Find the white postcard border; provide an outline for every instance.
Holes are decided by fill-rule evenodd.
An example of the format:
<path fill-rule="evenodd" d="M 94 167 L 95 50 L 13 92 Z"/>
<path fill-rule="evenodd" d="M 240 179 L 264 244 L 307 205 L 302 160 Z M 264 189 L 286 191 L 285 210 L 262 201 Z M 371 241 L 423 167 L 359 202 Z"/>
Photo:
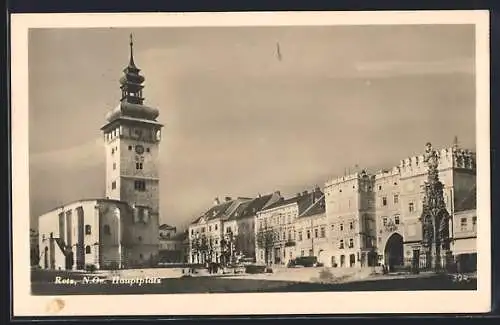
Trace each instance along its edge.
<path fill-rule="evenodd" d="M 489 11 L 413 11 L 409 12 L 327 12 L 197 13 L 58 14 L 11 14 L 11 82 L 12 170 L 13 306 L 13 316 L 49 316 L 47 306 L 56 298 L 64 300 L 64 307 L 56 314 L 61 316 L 116 315 L 207 315 L 250 314 L 403 313 L 469 313 L 489 311 L 491 302 L 490 174 L 489 63 Z M 126 295 L 32 296 L 30 292 L 29 253 L 29 214 L 28 111 L 28 28 L 71 28 L 112 27 L 118 28 L 157 27 L 227 26 L 392 25 L 397 24 L 476 24 L 476 138 L 477 146 L 477 212 L 479 216 L 477 241 L 478 249 L 478 291 L 339 292 L 323 293 L 272 293 L 212 294 Z"/>

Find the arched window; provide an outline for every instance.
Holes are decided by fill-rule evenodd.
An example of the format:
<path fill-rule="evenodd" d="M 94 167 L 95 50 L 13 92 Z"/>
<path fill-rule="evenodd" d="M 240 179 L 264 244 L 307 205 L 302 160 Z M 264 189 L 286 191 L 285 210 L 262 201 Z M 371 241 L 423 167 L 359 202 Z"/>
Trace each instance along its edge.
<path fill-rule="evenodd" d="M 103 228 L 104 234 L 107 235 L 111 235 L 111 233 L 110 226 L 106 224 L 105 224 Z"/>
<path fill-rule="evenodd" d="M 88 244 L 85 248 L 85 252 L 86 254 L 90 254 L 91 252 L 91 248 Z"/>

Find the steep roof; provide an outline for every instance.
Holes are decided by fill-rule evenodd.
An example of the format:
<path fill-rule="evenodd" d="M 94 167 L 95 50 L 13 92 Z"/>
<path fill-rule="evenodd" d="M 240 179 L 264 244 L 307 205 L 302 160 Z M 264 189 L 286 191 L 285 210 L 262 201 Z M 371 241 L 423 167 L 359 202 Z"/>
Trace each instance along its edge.
<path fill-rule="evenodd" d="M 268 206 L 264 210 L 272 209 L 294 203 L 298 204 L 298 214 L 300 215 L 308 208 L 319 199 L 324 196 L 323 192 L 317 188 L 315 191 L 299 194 L 298 195 L 288 199 L 282 199 Z"/>
<path fill-rule="evenodd" d="M 246 201 L 239 205 L 231 214 L 227 220 L 233 220 L 240 219 L 248 217 L 253 216 L 259 211 L 263 209 L 263 208 L 272 198 L 274 194 L 270 194 L 262 196 Z"/>
<path fill-rule="evenodd" d="M 162 230 L 176 230 L 176 227 L 175 226 L 171 226 L 167 224 L 163 224 L 159 226 L 159 229 Z"/>
<path fill-rule="evenodd" d="M 314 203 L 304 210 L 302 214 L 299 214 L 299 218 L 307 217 L 315 215 L 317 215 L 325 213 L 326 209 L 325 204 L 325 196 L 323 195 L 318 199 L 317 199 Z"/>
<path fill-rule="evenodd" d="M 192 222 L 191 224 L 196 224 L 200 222 L 203 218 L 206 221 L 210 221 L 218 218 L 222 218 L 229 217 L 226 215 L 233 211 L 232 210 L 231 207 L 235 204 L 241 203 L 241 201 L 237 200 L 232 200 L 230 201 L 226 201 L 211 207 L 211 208 L 204 213 L 199 217 Z"/>

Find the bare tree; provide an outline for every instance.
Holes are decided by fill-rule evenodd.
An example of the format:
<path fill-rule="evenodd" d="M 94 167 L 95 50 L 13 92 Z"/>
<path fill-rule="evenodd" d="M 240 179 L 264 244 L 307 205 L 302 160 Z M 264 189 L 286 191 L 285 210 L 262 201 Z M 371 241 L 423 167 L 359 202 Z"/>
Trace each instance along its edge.
<path fill-rule="evenodd" d="M 272 249 L 279 238 L 277 231 L 271 227 L 268 227 L 267 223 L 257 231 L 256 238 L 257 247 L 264 250 L 265 254 L 265 262 L 267 266 L 269 259 L 269 254 Z"/>

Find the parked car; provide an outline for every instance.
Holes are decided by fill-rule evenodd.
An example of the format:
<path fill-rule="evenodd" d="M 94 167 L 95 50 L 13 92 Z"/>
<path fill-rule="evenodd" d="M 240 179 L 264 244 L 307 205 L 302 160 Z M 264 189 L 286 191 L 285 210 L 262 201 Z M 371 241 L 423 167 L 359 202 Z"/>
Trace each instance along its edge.
<path fill-rule="evenodd" d="M 323 266 L 323 264 L 319 262 L 316 256 L 303 256 L 295 258 L 289 261 L 288 266 L 289 267 L 296 267 L 300 266 L 305 267 L 314 267 Z"/>

